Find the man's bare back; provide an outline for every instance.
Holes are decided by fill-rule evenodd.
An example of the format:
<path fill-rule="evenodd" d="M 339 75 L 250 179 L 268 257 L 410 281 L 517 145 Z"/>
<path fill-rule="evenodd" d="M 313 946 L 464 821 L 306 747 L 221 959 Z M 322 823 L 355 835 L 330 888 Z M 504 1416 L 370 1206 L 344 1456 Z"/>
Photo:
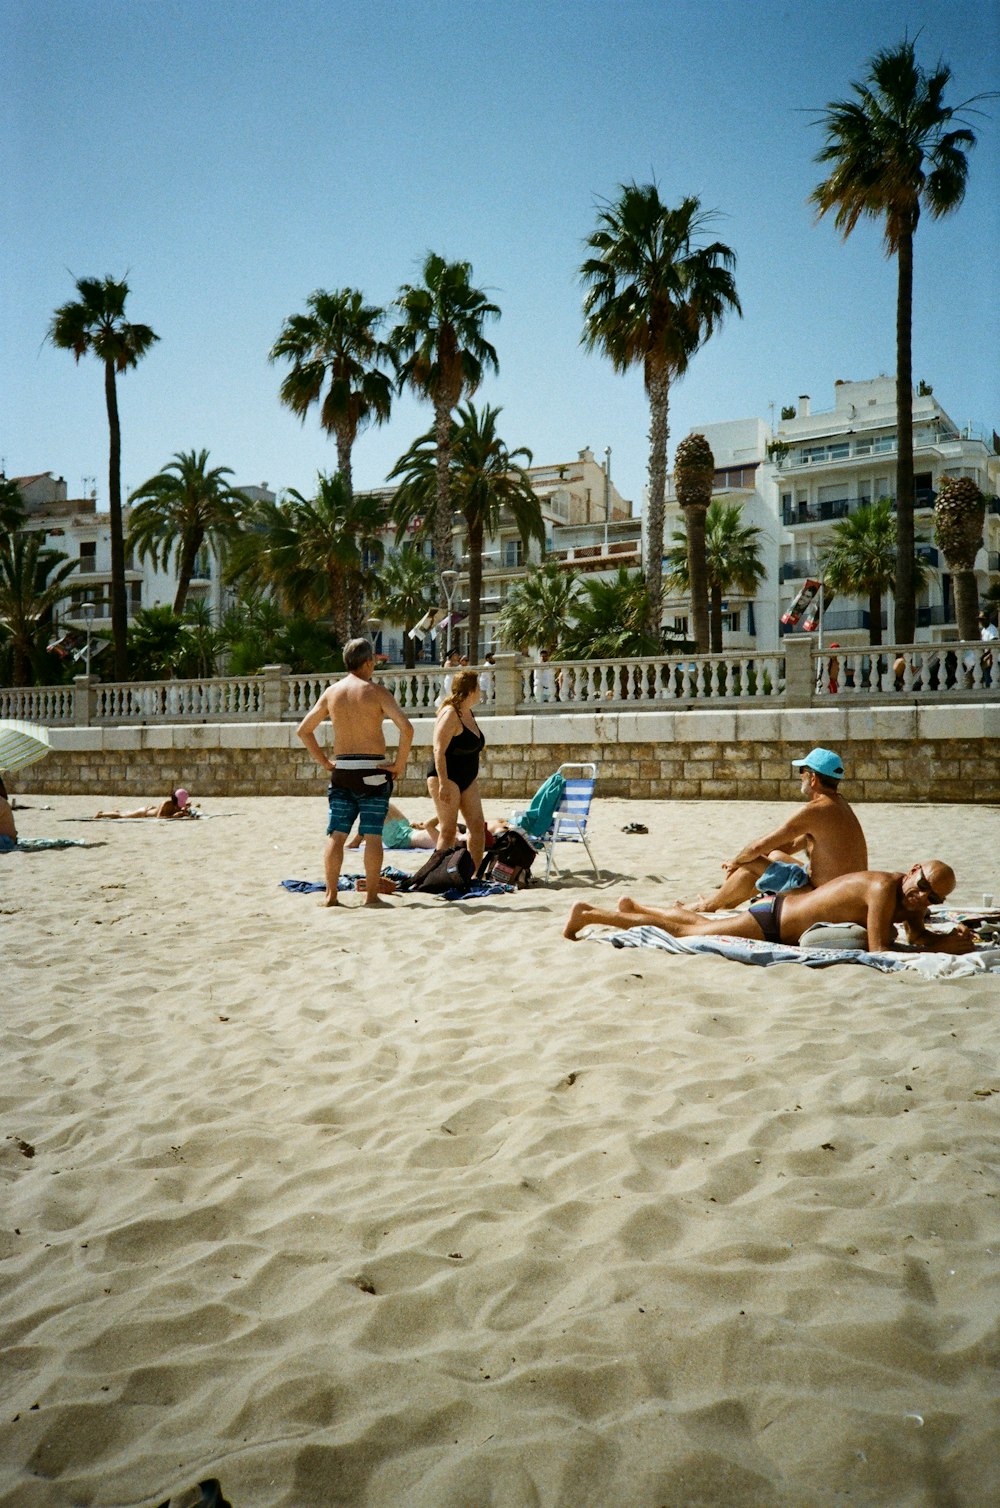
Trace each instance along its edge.
<path fill-rule="evenodd" d="M 369 836 L 365 846 L 365 906 L 380 907 L 382 845 L 381 832 L 392 782 L 362 780 L 362 793 L 366 784 L 385 787 L 384 793 L 367 792 L 367 805 L 334 808 L 335 787 L 351 784 L 341 765 L 346 764 L 383 770 L 397 781 L 403 776 L 413 738 L 413 726 L 388 690 L 373 682 L 374 662 L 371 646 L 366 640 L 350 640 L 344 651 L 346 678 L 327 687 L 298 727 L 297 734 L 315 761 L 331 774 L 330 815 L 324 859 L 326 890 L 322 904 L 330 909 L 338 907 L 337 891 L 343 854 L 349 828 L 360 812 L 361 831 Z M 389 720 L 400 730 L 396 760 L 388 762 L 382 722 Z M 317 741 L 316 731 L 327 718 L 333 726 L 334 758 L 330 758 Z M 377 827 L 365 826 L 377 816 Z M 373 807 L 380 800 L 380 812 Z"/>
<path fill-rule="evenodd" d="M 745 845 L 734 858 L 723 863 L 727 878 L 714 894 L 697 898 L 695 909 L 708 911 L 732 909 L 753 896 L 757 882 L 771 863 L 800 863 L 798 855 L 805 855 L 810 885 L 816 887 L 844 874 L 866 871 L 868 866 L 867 844 L 857 816 L 831 780 L 824 780 L 815 770 L 802 765 L 799 785 L 805 802 L 779 828 Z M 816 749 L 813 754 L 830 753 Z"/>
<path fill-rule="evenodd" d="M 818 888 L 792 891 L 726 918 L 707 917 L 682 906 L 659 908 L 643 905 L 624 896 L 616 911 L 605 911 L 580 901 L 572 909 L 563 934 L 574 940 L 587 925 L 627 927 L 655 925 L 678 937 L 715 936 L 776 940 L 794 946 L 811 926 L 821 922 L 852 922 L 866 927 L 870 951 L 882 951 L 894 947 L 896 925 L 903 925 L 909 945 L 931 951 L 963 954 L 973 949 L 976 937 L 963 925 L 941 934 L 926 927 L 928 907 L 943 900 L 955 887 L 955 873 L 939 859 L 913 865 L 906 873 L 869 871 L 840 876 Z M 776 906 L 777 932 L 769 934 L 767 908 Z M 760 909 L 764 914 L 763 919 L 754 914 Z"/>

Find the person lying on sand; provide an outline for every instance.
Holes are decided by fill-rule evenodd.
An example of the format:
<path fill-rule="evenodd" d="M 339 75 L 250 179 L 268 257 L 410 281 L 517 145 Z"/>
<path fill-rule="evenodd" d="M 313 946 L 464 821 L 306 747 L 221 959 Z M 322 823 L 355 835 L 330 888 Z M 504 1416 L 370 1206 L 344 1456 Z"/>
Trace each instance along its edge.
<path fill-rule="evenodd" d="M 772 895 L 809 887 L 816 888 L 839 876 L 868 870 L 867 844 L 857 816 L 839 793 L 839 782 L 845 772 L 839 756 L 831 750 L 816 747 L 802 759 L 791 762 L 801 772 L 801 795 L 806 803 L 773 832 L 744 846 L 732 860 L 722 862 L 727 878 L 714 894 L 698 897 L 692 909 L 704 912 L 734 909 L 758 891 Z M 808 866 L 797 861 L 795 855 L 805 853 Z"/>
<path fill-rule="evenodd" d="M 191 805 L 188 791 L 183 788 L 178 788 L 162 802 L 154 802 L 147 806 L 123 812 L 115 811 L 98 811 L 95 815 L 96 819 L 112 819 L 119 820 L 149 818 L 170 819 L 198 817 L 198 813 Z"/>
<path fill-rule="evenodd" d="M 625 896 L 614 911 L 600 910 L 582 901 L 573 906 L 563 934 L 574 941 L 588 925 L 603 925 L 620 929 L 644 925 L 657 926 L 677 937 L 727 936 L 795 945 L 809 928 L 819 922 L 854 923 L 866 926 L 868 951 L 884 951 L 896 946 L 896 925 L 902 925 L 909 945 L 928 951 L 962 954 L 973 951 L 976 935 L 960 924 L 946 933 L 931 932 L 924 923 L 929 906 L 941 904 L 957 883 L 952 869 L 940 859 L 914 864 L 906 873 L 868 871 L 840 876 L 814 889 L 804 889 L 768 897 L 733 917 L 707 917 L 680 905 L 664 909 L 643 906 Z"/>
<path fill-rule="evenodd" d="M 437 843 L 438 822 L 435 817 L 426 822 L 410 822 L 400 808 L 390 801 L 381 836 L 383 847 L 393 849 L 434 849 Z M 346 844 L 347 849 L 358 849 L 366 840 L 366 835 L 359 830 Z"/>
<path fill-rule="evenodd" d="M 0 853 L 12 852 L 17 847 L 18 837 L 12 807 L 8 799 L 6 789 L 0 777 Z"/>

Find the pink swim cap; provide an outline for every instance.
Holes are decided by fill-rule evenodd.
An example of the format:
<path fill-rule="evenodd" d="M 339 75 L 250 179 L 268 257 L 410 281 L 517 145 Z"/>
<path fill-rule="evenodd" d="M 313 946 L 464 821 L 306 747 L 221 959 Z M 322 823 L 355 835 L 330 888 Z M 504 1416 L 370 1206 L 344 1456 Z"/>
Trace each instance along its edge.
<path fill-rule="evenodd" d="M 178 807 L 182 808 L 189 802 L 189 794 L 187 790 L 183 788 L 179 788 L 174 791 L 174 798 Z"/>

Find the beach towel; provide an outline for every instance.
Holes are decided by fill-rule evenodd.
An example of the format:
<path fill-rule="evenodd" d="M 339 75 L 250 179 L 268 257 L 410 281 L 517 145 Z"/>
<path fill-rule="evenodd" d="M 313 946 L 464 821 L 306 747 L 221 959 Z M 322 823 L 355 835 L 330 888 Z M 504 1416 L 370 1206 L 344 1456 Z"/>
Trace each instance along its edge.
<path fill-rule="evenodd" d="M 533 796 L 527 809 L 514 813 L 514 826 L 530 837 L 540 839 L 549 831 L 555 813 L 562 799 L 565 788 L 565 778 L 557 772 L 547 778 Z"/>
<path fill-rule="evenodd" d="M 986 947 L 964 956 L 921 952 L 875 952 L 812 948 L 741 938 L 709 936 L 678 938 L 655 926 L 642 926 L 603 934 L 593 939 L 620 948 L 654 948 L 675 954 L 718 956 L 742 963 L 765 967 L 781 963 L 797 964 L 812 968 L 824 968 L 839 964 L 863 965 L 884 972 L 916 971 L 932 978 L 951 978 L 987 973 L 1000 973 L 1000 948 Z"/>
<path fill-rule="evenodd" d="M 286 879 L 279 882 L 282 887 L 292 893 L 307 894 L 326 891 L 325 882 L 315 882 L 302 879 Z M 338 882 L 338 893 L 356 891 L 358 887 L 358 880 L 365 877 L 357 875 L 340 875 Z M 389 866 L 384 866 L 380 872 L 382 878 L 390 879 L 397 883 L 410 877 L 406 872 Z"/>
<path fill-rule="evenodd" d="M 17 845 L 17 851 L 30 852 L 76 847 L 89 848 L 100 846 L 107 846 L 103 840 L 90 840 L 59 838 L 34 838 L 30 839 L 20 839 Z"/>

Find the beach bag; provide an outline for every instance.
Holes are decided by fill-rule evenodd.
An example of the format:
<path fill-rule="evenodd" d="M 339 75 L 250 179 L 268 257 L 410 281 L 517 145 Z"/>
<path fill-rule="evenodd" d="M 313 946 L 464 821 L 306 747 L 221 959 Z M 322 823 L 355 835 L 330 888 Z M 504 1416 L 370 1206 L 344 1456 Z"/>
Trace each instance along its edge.
<path fill-rule="evenodd" d="M 433 852 L 421 868 L 406 882 L 400 881 L 399 889 L 411 892 L 442 894 L 453 889 L 468 890 L 475 879 L 475 869 L 471 855 L 465 846 L 455 846 L 449 849 Z"/>
<path fill-rule="evenodd" d="M 530 869 L 537 852 L 522 834 L 512 829 L 506 829 L 497 834 L 494 846 L 485 854 L 476 877 L 486 882 L 526 888 L 530 881 Z"/>

